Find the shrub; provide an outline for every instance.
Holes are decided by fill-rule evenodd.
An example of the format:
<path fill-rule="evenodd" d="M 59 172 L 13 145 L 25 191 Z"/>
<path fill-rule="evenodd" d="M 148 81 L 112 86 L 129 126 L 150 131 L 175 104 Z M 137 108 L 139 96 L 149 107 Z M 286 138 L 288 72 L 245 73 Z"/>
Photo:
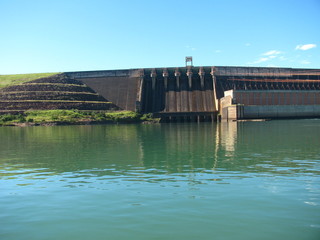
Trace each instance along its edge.
<path fill-rule="evenodd" d="M 58 122 L 72 122 L 70 123 L 85 121 L 91 121 L 91 120 L 99 122 L 107 121 L 117 123 L 131 123 L 145 121 L 155 122 L 157 119 L 152 118 L 152 114 L 147 114 L 141 115 L 135 112 L 129 111 L 117 111 L 113 112 L 97 111 L 66 110 L 30 110 L 26 111 L 24 115 L 22 114 L 15 115 L 11 114 L 0 115 L 0 125 L 7 125 L 11 123 L 33 122 L 35 123 Z"/>
<path fill-rule="evenodd" d="M 15 120 L 16 116 L 11 114 L 7 114 L 3 115 L 0 115 L 0 121 L 3 122 L 7 122 Z"/>
<path fill-rule="evenodd" d="M 141 118 L 142 121 L 149 121 L 153 120 L 153 118 L 152 113 L 147 113 L 149 114 L 143 114 Z"/>
<path fill-rule="evenodd" d="M 0 124 L 6 125 L 7 124 L 17 122 L 21 123 L 26 121 L 26 119 L 24 115 L 20 114 L 16 115 L 10 114 L 3 114 L 5 115 L 0 115 Z"/>
<path fill-rule="evenodd" d="M 106 113 L 106 116 L 107 120 L 110 120 L 114 122 L 135 122 L 140 120 L 140 117 L 138 113 L 130 111 L 121 111 L 117 112 L 110 112 Z"/>

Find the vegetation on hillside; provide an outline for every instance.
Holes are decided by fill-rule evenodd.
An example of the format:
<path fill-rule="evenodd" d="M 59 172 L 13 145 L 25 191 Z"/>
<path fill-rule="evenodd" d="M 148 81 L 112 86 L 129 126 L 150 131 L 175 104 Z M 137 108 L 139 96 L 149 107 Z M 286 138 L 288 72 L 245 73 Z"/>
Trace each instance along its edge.
<path fill-rule="evenodd" d="M 0 126 L 58 125 L 61 124 L 88 124 L 111 123 L 127 123 L 150 122 L 156 122 L 160 120 L 154 118 L 149 114 L 142 115 L 135 112 L 127 111 L 119 111 L 119 108 L 104 98 L 80 81 L 70 78 L 64 74 L 50 73 L 42 74 L 0 75 L 0 88 L 5 86 L 0 91 Z"/>
<path fill-rule="evenodd" d="M 8 86 L 15 85 L 30 81 L 41 78 L 43 78 L 51 76 L 58 74 L 59 73 L 36 73 L 32 74 L 24 74 L 6 75 L 0 75 L 0 88 L 6 87 Z"/>
<path fill-rule="evenodd" d="M 15 81 L 15 85 L 8 86 L 4 88 L 0 89 L 0 111 L 4 112 L 7 111 L 19 111 L 21 112 L 29 110 L 51 110 L 58 109 L 69 110 L 73 109 L 99 111 L 118 110 L 120 109 L 80 81 L 70 78 L 65 74 L 55 74 L 48 77 L 44 77 L 38 74 L 40 78 L 22 83 Z"/>
<path fill-rule="evenodd" d="M 35 111 L 27 111 L 22 114 L 8 114 L 0 115 L 0 125 L 5 126 L 18 126 L 22 124 L 35 125 L 41 125 L 52 124 L 56 125 L 61 124 L 79 124 L 102 123 L 127 123 L 150 122 L 158 122 L 158 119 L 153 119 L 150 114 L 146 114 L 142 115 L 135 112 L 127 111 L 117 111 L 113 112 L 107 111 L 91 111 L 69 110 L 37 110 Z"/>

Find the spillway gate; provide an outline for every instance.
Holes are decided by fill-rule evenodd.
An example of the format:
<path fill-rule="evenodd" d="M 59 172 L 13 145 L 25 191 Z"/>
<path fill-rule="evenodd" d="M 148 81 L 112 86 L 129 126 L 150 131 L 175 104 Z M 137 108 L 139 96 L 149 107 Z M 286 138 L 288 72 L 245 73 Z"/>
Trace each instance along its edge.
<path fill-rule="evenodd" d="M 140 71 L 140 75 L 137 110 L 143 113 L 153 113 L 154 117 L 159 117 L 166 122 L 171 121 L 169 122 L 203 121 L 214 121 L 218 111 L 217 100 L 215 94 L 216 82 L 215 84 L 214 68 L 206 67 L 195 67 L 189 66 L 184 68 L 144 69 Z"/>

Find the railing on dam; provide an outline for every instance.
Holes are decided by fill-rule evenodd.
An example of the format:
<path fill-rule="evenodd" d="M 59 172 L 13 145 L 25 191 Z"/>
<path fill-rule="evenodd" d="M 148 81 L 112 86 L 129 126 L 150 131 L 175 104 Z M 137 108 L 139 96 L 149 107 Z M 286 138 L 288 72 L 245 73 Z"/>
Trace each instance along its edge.
<path fill-rule="evenodd" d="M 272 68 L 240 67 L 216 67 L 216 71 L 215 73 L 217 85 L 217 96 L 219 99 L 223 97 L 225 91 L 231 90 L 258 91 L 264 90 L 271 91 L 278 90 L 282 91 L 287 90 L 291 91 L 294 90 L 300 91 L 301 90 L 307 90 L 316 91 L 320 90 L 320 69 L 303 69 L 281 68 Z"/>

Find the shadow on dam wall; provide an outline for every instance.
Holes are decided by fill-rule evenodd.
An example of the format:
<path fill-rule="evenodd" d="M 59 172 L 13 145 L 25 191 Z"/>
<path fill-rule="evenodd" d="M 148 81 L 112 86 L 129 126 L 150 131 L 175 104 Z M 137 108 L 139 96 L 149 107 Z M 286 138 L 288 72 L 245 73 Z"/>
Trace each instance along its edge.
<path fill-rule="evenodd" d="M 136 101 L 138 88 L 139 78 L 139 70 L 109 70 L 105 71 L 98 71 L 76 72 L 71 72 L 65 73 L 70 77 L 74 79 L 79 80 L 84 83 L 91 88 L 96 92 L 107 100 L 111 102 L 121 109 L 124 110 L 136 111 Z"/>
<path fill-rule="evenodd" d="M 210 72 L 211 68 L 194 67 L 182 68 L 137 69 L 125 70 L 93 71 L 87 72 L 70 72 L 66 74 L 70 77 L 81 81 L 105 98 L 106 100 L 110 101 L 118 107 L 124 110 L 139 111 L 143 113 L 154 113 L 155 116 L 163 118 L 169 117 L 180 118 L 184 118 L 189 117 L 189 121 L 196 117 L 200 117 L 213 119 L 213 116 L 218 110 L 216 105 L 214 88 L 215 84 L 213 75 Z"/>
<path fill-rule="evenodd" d="M 165 69 L 153 69 L 144 70 L 141 91 L 141 96 L 140 107 L 142 112 L 151 112 L 160 117 L 184 117 L 209 116 L 211 118 L 213 113 L 217 111 L 214 100 L 214 82 L 213 78 L 210 74 L 210 70 L 202 68 L 173 68 Z"/>

